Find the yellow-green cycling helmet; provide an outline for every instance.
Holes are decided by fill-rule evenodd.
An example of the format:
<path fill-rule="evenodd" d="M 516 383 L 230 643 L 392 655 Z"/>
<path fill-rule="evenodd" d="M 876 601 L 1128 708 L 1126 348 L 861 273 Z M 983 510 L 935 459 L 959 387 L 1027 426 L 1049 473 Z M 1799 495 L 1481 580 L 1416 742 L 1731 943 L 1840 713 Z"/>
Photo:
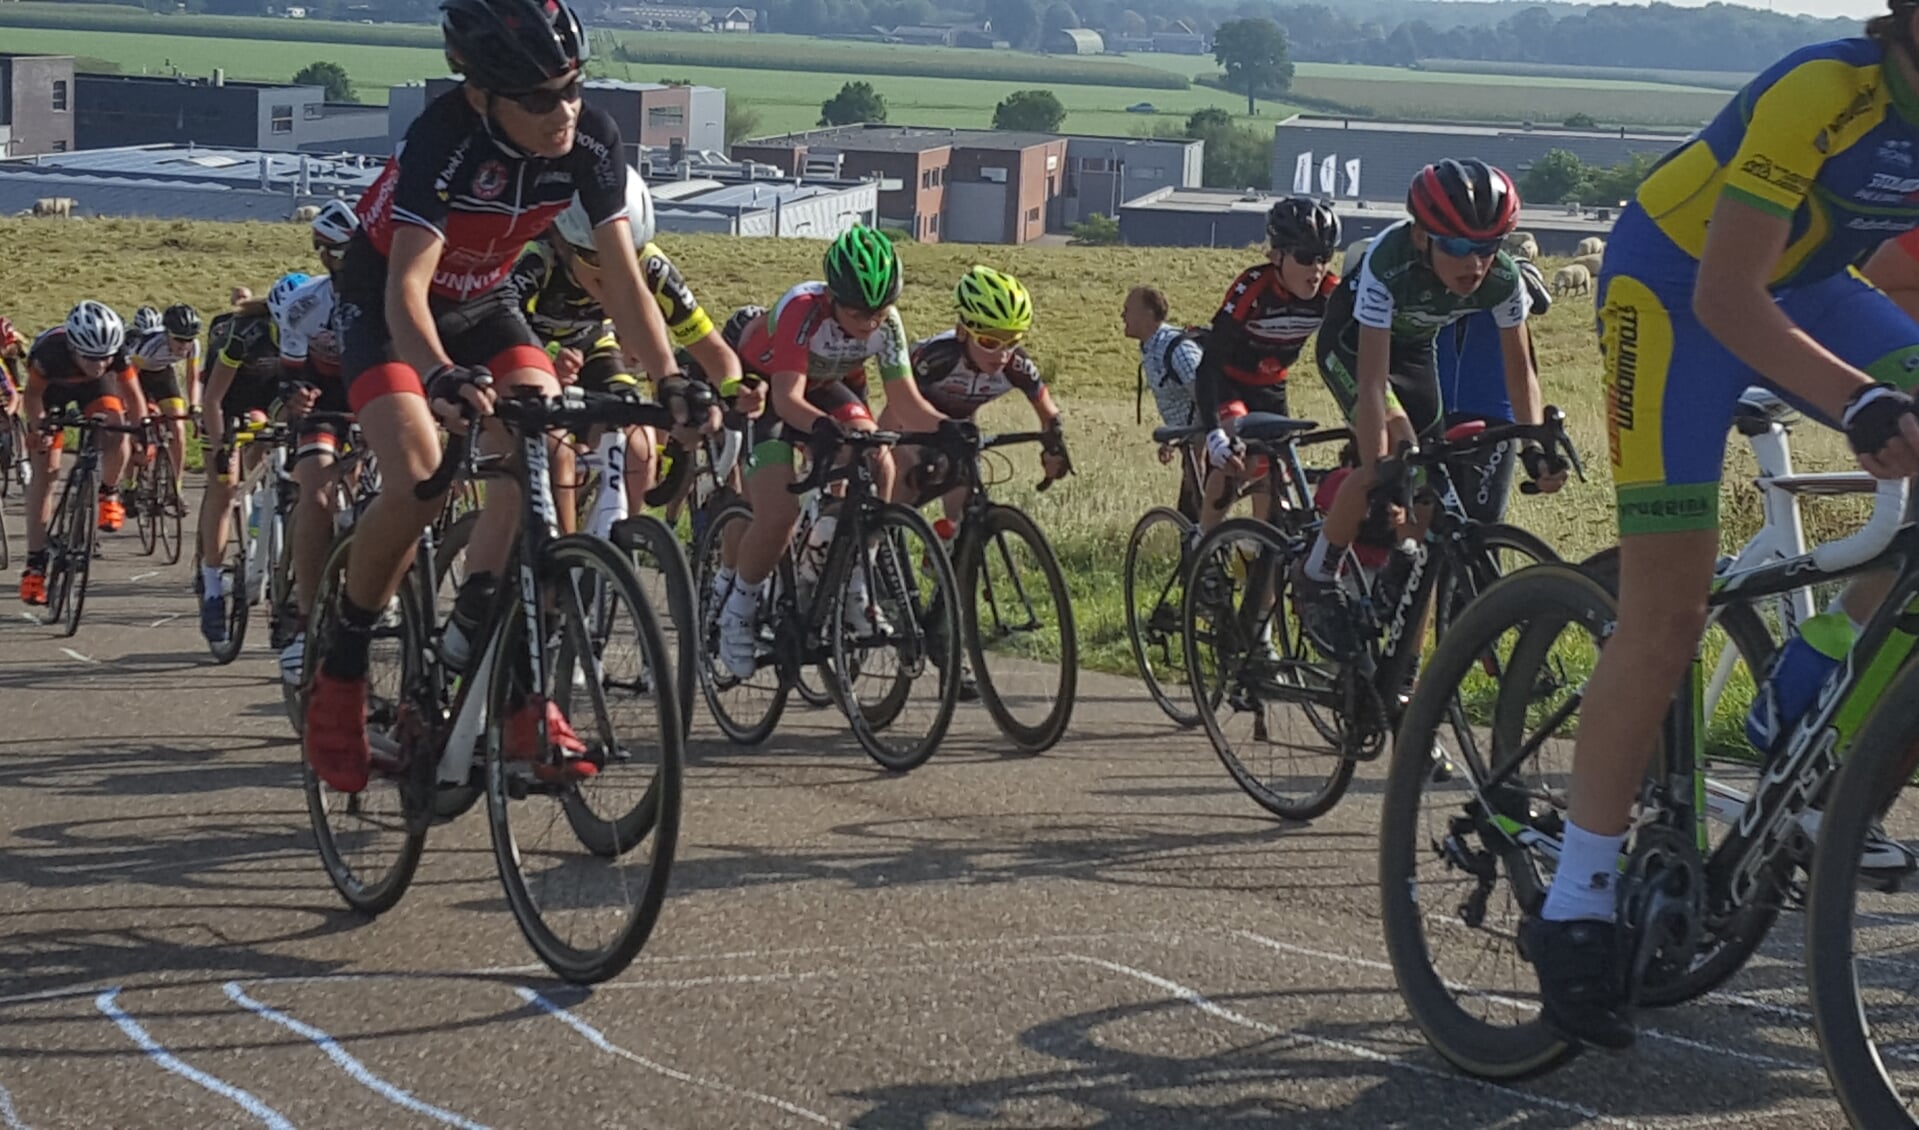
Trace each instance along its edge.
<path fill-rule="evenodd" d="M 977 264 L 960 279 L 955 292 L 960 321 L 970 329 L 1011 333 L 1022 333 L 1029 329 L 1033 320 L 1032 302 L 1027 289 L 1014 276 Z"/>

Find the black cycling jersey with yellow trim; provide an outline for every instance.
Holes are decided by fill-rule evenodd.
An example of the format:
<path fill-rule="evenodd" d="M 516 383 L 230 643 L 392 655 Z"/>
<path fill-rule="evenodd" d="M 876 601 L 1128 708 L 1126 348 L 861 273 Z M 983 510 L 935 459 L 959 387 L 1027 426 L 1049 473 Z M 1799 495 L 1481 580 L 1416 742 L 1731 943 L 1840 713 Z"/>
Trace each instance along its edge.
<path fill-rule="evenodd" d="M 1879 243 L 1919 226 L 1919 101 L 1875 39 L 1854 38 L 1815 44 L 1793 52 L 1749 82 L 1698 135 L 1665 156 L 1639 188 L 1634 199 L 1676 249 L 1696 262 L 1704 252 L 1708 220 L 1721 196 L 1729 197 L 1791 221 L 1789 241 L 1768 282 L 1775 290 L 1829 277 L 1864 261 Z"/>
<path fill-rule="evenodd" d="M 551 236 L 546 236 L 528 243 L 510 273 L 507 283 L 526 313 L 529 325 L 544 341 L 566 347 L 586 349 L 596 345 L 606 334 L 607 312 L 573 277 Z M 714 325 L 669 257 L 650 242 L 639 253 L 642 279 L 658 304 L 675 345 L 685 348 L 713 333 Z"/>
<path fill-rule="evenodd" d="M 276 326 L 270 316 L 262 314 L 224 314 L 214 319 L 209 331 L 210 354 L 216 357 L 218 362 L 235 369 L 235 384 L 274 382 L 277 386 L 280 370 L 280 353 Z"/>

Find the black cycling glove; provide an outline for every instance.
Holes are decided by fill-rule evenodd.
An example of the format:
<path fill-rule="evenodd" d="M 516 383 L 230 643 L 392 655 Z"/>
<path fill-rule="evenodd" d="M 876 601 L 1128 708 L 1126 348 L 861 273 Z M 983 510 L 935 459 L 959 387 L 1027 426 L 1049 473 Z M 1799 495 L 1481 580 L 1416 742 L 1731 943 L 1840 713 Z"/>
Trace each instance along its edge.
<path fill-rule="evenodd" d="M 1902 417 L 1914 412 L 1914 402 L 1910 396 L 1888 383 L 1876 382 L 1855 393 L 1846 406 L 1841 422 L 1852 450 L 1858 455 L 1876 455 L 1893 439 L 1899 435 Z"/>
<path fill-rule="evenodd" d="M 493 382 L 490 373 L 483 367 L 472 367 L 447 364 L 439 367 L 427 375 L 423 383 L 428 400 L 437 400 L 465 407 L 467 403 L 460 394 L 466 386 L 487 387 Z"/>
<path fill-rule="evenodd" d="M 1529 479 L 1535 482 L 1547 477 L 1566 473 L 1569 469 L 1567 461 L 1556 452 L 1549 452 L 1537 442 L 1531 442 L 1522 447 L 1520 454 L 1520 460 Z"/>

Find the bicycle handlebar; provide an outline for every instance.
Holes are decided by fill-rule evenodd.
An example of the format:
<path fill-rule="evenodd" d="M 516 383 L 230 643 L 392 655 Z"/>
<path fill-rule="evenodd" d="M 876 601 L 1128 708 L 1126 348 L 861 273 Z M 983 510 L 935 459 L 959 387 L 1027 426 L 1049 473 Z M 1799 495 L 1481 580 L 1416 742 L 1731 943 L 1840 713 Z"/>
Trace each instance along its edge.
<path fill-rule="evenodd" d="M 113 424 L 83 412 L 77 412 L 70 408 L 43 415 L 38 430 L 43 434 L 51 435 L 70 427 L 92 428 L 101 431 L 131 435 L 144 435 L 144 424 L 135 426 Z"/>
<path fill-rule="evenodd" d="M 1584 481 L 1583 463 L 1565 428 L 1565 414 L 1560 408 L 1550 406 L 1545 409 L 1542 422 L 1537 424 L 1507 424 L 1492 426 L 1458 440 L 1437 439 L 1418 447 L 1402 442 L 1393 456 L 1381 461 L 1376 485 L 1372 493 L 1375 498 L 1404 505 L 1410 501 L 1413 470 L 1418 467 L 1433 467 L 1467 454 L 1515 440 L 1539 442 L 1549 455 L 1562 450 L 1576 474 Z M 1538 485 L 1530 480 L 1521 484 L 1521 493 L 1539 494 Z"/>
<path fill-rule="evenodd" d="M 1815 546 L 1808 555 L 1815 567 L 1824 572 L 1842 571 L 1870 560 L 1882 552 L 1889 546 L 1903 524 L 1909 491 L 1909 482 L 1903 478 L 1877 481 L 1873 512 L 1866 524 L 1847 537 Z"/>
<path fill-rule="evenodd" d="M 844 470 L 836 467 L 833 458 L 841 448 L 850 448 L 860 452 L 907 443 L 933 446 L 941 442 L 938 433 L 905 433 L 882 431 L 846 431 L 837 436 L 830 450 L 816 436 L 809 441 L 812 465 L 805 479 L 788 486 L 788 492 L 799 496 L 820 488 L 837 478 L 845 478 L 851 474 L 850 466 Z"/>

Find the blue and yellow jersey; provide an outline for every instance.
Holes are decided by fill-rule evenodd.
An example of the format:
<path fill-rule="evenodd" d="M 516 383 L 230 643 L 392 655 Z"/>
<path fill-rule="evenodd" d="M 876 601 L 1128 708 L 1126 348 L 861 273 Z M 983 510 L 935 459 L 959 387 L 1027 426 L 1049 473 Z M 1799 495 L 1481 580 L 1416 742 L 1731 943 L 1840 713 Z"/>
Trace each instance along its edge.
<path fill-rule="evenodd" d="M 1788 55 L 1747 84 L 1700 133 L 1662 159 L 1637 192 L 1635 201 L 1674 245 L 1696 261 L 1703 254 L 1709 217 L 1722 194 L 1791 221 L 1789 241 L 1769 283 L 1775 290 L 1830 277 L 1864 261 L 1879 243 L 1919 226 L 1919 99 L 1887 62 L 1882 44 L 1865 37 L 1814 44 Z"/>

